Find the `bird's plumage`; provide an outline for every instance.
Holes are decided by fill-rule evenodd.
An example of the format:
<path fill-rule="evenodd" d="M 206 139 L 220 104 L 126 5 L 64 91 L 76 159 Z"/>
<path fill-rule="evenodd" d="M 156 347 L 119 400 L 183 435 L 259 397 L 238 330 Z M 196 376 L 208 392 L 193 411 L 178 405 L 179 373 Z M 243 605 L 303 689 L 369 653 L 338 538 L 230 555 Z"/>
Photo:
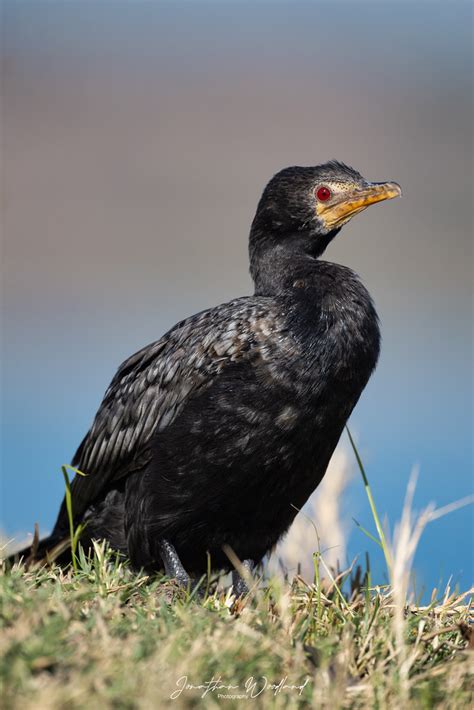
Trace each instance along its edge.
<path fill-rule="evenodd" d="M 146 450 L 154 433 L 162 431 L 170 425 L 189 400 L 206 390 L 224 369 L 233 364 L 270 360 L 267 367 L 271 371 L 271 357 L 277 349 L 288 347 L 288 336 L 282 316 L 270 302 L 262 298 L 240 298 L 223 305 L 201 312 L 179 323 L 159 340 L 147 346 L 126 360 L 119 368 L 105 394 L 92 426 L 75 455 L 72 464 L 87 475 L 75 477 L 72 486 L 75 515 L 80 518 L 87 506 L 137 466 L 137 456 Z M 57 524 L 65 529 L 67 523 L 67 514 L 64 506 Z"/>
<path fill-rule="evenodd" d="M 337 186 L 339 203 L 345 191 L 360 201 L 372 185 L 346 165 L 334 161 L 314 168 L 289 168 L 276 175 L 267 186 L 258 205 L 250 236 L 250 260 L 256 295 L 237 299 L 182 320 L 159 340 L 139 351 L 122 364 L 105 394 L 91 428 L 72 461 L 86 476 L 76 476 L 71 487 L 75 520 L 87 523 L 82 542 L 102 537 L 131 557 L 132 564 L 156 570 L 166 561 L 163 550 L 168 550 L 190 573 L 205 573 L 209 553 L 213 567 L 229 566 L 223 547 L 230 546 L 240 559 L 259 561 L 278 541 L 323 476 L 343 428 L 377 362 L 380 340 L 377 316 L 368 292 L 351 269 L 317 259 L 340 229 L 326 226 L 323 210 L 315 209 L 315 195 L 321 182 Z M 65 501 L 48 544 L 57 541 L 69 532 Z M 387 194 L 393 195 L 393 183 L 387 183 Z M 339 213 L 335 209 L 331 224 Z"/>

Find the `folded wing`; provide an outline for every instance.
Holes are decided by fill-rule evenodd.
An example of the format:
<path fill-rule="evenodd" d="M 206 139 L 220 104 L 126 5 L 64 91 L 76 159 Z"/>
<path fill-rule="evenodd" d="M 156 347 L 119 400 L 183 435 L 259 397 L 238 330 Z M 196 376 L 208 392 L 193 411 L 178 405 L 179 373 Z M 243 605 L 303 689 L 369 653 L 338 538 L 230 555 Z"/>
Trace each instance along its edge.
<path fill-rule="evenodd" d="M 120 367 L 107 390 L 91 427 L 81 444 L 73 460 L 73 465 L 87 476 L 75 476 L 72 485 L 74 518 L 79 520 L 90 505 L 101 498 L 122 479 L 139 466 L 140 459 L 149 455 L 149 444 L 154 433 L 165 429 L 185 407 L 187 402 L 212 384 L 224 368 L 235 362 L 248 362 L 249 366 L 272 362 L 276 348 L 288 347 L 288 336 L 283 318 L 270 297 L 239 298 L 231 302 L 197 314 L 179 323 L 159 340 L 147 346 L 126 360 Z M 55 526 L 56 531 L 68 528 L 64 501 Z"/>

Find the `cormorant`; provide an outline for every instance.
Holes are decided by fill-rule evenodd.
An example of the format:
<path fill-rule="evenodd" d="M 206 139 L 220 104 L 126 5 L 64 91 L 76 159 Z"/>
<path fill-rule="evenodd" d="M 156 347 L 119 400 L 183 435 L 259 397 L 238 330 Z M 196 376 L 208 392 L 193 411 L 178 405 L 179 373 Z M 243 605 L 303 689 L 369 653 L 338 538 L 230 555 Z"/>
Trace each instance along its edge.
<path fill-rule="evenodd" d="M 344 163 L 333 161 L 314 167 L 289 167 L 276 174 L 265 187 L 251 227 L 249 243 L 250 269 L 256 293 L 201 312 L 178 323 L 161 338 L 130 357 L 120 367 L 105 394 L 91 428 L 80 445 L 71 463 L 87 476 L 76 475 L 71 485 L 75 523 L 84 522 L 83 545 L 94 539 L 107 539 L 111 546 L 125 553 L 135 568 L 163 569 L 182 584 L 207 571 L 209 553 L 213 569 L 229 569 L 229 560 L 222 547 L 229 546 L 248 567 L 256 563 L 274 547 L 321 480 L 347 420 L 376 365 L 379 353 L 379 323 L 371 297 L 354 272 L 346 267 L 318 259 L 345 223 L 369 205 L 401 195 L 397 182 L 371 183 Z M 40 543 L 36 554 L 42 554 L 70 534 L 64 500 L 51 536 Z M 236 588 L 245 589 L 237 576 Z"/>

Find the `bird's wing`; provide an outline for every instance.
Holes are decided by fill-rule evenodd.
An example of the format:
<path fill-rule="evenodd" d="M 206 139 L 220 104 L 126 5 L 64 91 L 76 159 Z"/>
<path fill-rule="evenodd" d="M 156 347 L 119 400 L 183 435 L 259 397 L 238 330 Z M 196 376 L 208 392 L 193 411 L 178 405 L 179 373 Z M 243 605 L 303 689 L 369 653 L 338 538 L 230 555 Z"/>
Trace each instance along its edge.
<path fill-rule="evenodd" d="M 75 476 L 72 485 L 74 516 L 80 518 L 85 509 L 117 480 L 127 475 L 147 446 L 154 432 L 165 429 L 175 418 L 190 398 L 209 387 L 222 370 L 231 363 L 250 361 L 267 361 L 270 368 L 275 348 L 288 347 L 288 336 L 283 316 L 276 308 L 270 298 L 254 297 L 239 299 L 200 313 L 179 323 L 162 338 L 139 351 L 121 365 L 106 392 L 91 428 L 77 451 L 72 463 L 87 476 Z M 64 503 L 56 526 L 61 527 L 65 522 L 65 508 Z"/>

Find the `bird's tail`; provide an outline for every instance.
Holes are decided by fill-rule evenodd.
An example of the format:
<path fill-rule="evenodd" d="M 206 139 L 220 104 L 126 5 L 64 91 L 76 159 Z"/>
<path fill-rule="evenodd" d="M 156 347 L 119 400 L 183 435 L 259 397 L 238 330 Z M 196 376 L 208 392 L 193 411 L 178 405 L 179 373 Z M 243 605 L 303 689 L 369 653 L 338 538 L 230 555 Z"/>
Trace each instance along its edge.
<path fill-rule="evenodd" d="M 4 559 L 4 564 L 7 568 L 11 568 L 15 563 L 23 564 L 26 568 L 31 569 L 47 565 L 56 564 L 64 566 L 71 562 L 71 553 L 70 540 L 69 536 L 65 536 L 51 535 L 40 540 L 37 528 L 35 527 L 35 532 L 32 543 L 25 547 L 12 553 Z"/>

